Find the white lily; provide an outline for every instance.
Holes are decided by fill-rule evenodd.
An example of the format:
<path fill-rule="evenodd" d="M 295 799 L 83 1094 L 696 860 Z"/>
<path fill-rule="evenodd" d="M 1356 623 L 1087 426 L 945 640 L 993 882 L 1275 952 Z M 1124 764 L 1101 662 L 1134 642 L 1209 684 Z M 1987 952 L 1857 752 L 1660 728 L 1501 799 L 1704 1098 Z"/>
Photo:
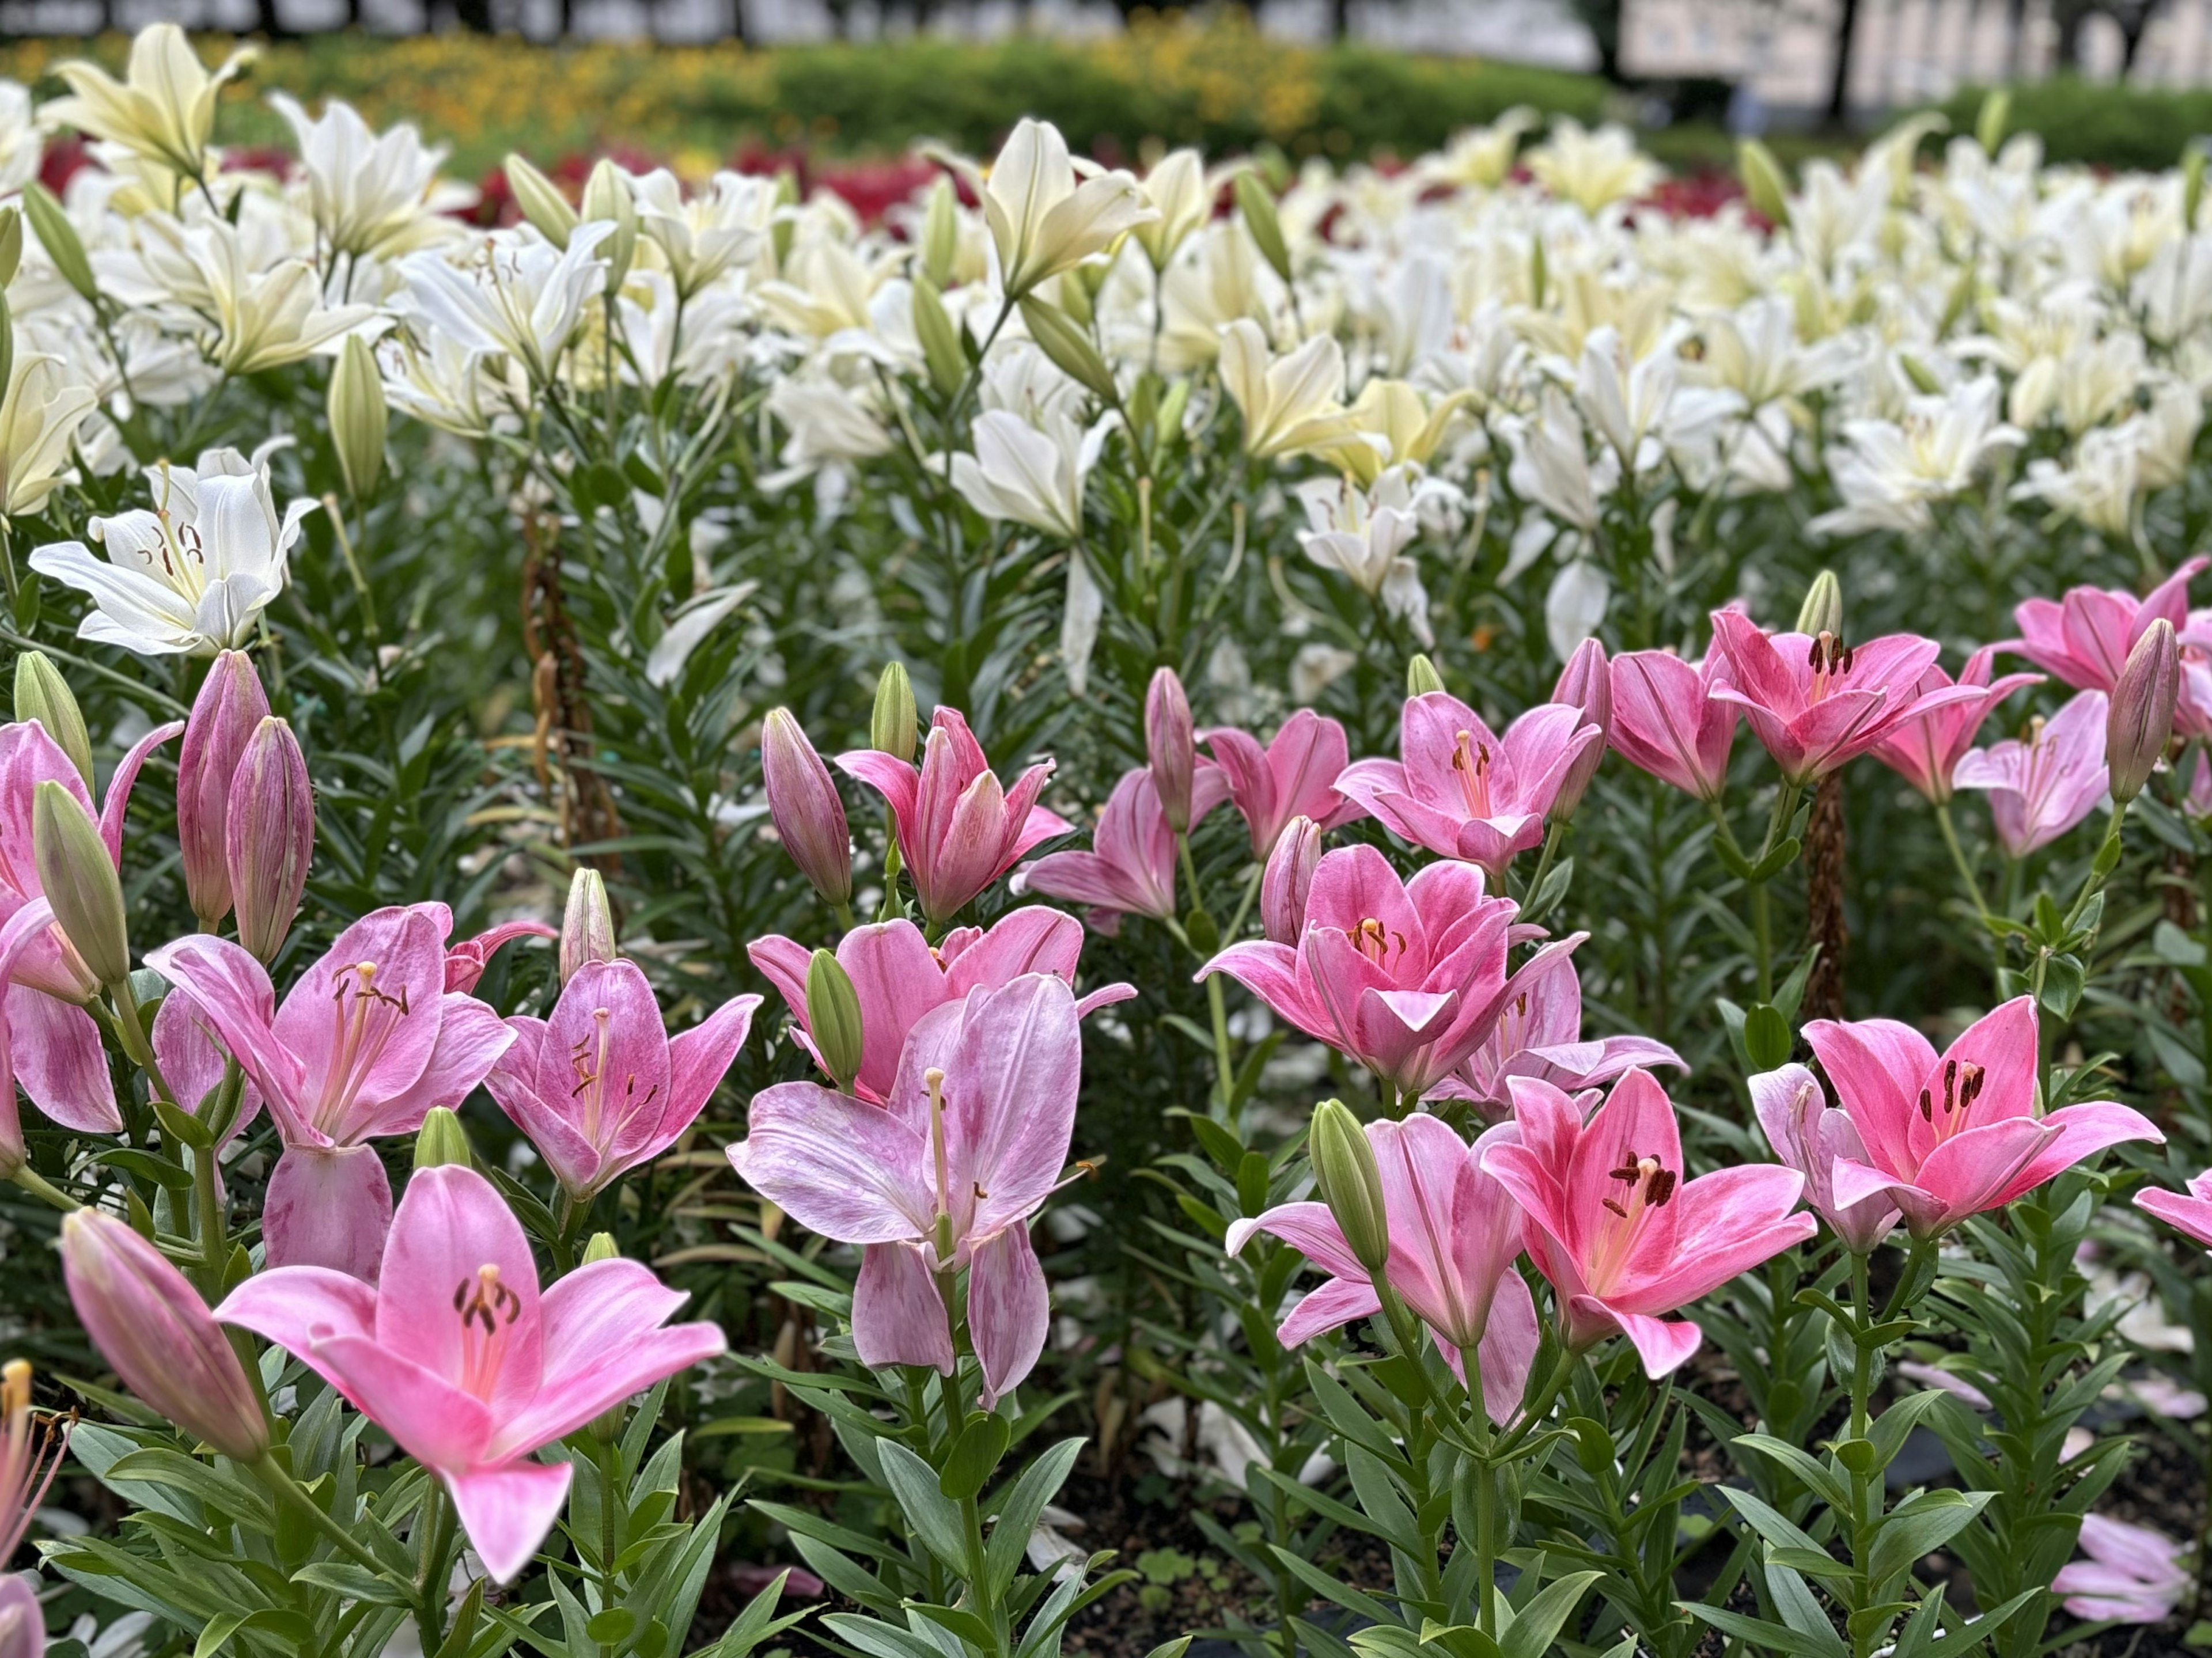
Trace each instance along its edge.
<path fill-rule="evenodd" d="M 1051 124 L 1026 118 L 1016 124 L 986 177 L 970 163 L 955 161 L 978 192 L 996 254 L 1001 288 L 1010 299 L 1027 294 L 1039 283 L 1106 250 L 1122 234 L 1159 216 L 1131 174 L 1073 159 L 1061 132 Z"/>
<path fill-rule="evenodd" d="M 145 27 L 133 41 L 124 82 L 118 82 L 96 64 L 76 59 L 55 68 L 72 94 L 47 104 L 42 112 L 50 123 L 76 128 L 95 138 L 111 143 L 184 179 L 204 181 L 209 168 L 209 149 L 219 92 L 257 55 L 252 47 L 234 51 L 214 75 L 207 72 L 179 26 L 164 22 Z"/>
<path fill-rule="evenodd" d="M 10 519 L 38 512 L 68 470 L 70 447 L 84 419 L 96 407 L 96 392 L 72 378 L 62 362 L 50 355 L 18 350 L 14 360 L 0 408 L 0 518 Z"/>
<path fill-rule="evenodd" d="M 1388 613 L 1406 618 L 1425 647 L 1433 643 L 1425 593 L 1416 562 L 1404 553 L 1420 530 L 1412 482 L 1401 465 L 1382 472 L 1370 489 L 1362 489 L 1354 477 L 1310 480 L 1297 488 L 1310 527 L 1297 532 L 1298 543 L 1316 565 L 1339 571 L 1362 590 L 1380 599 Z"/>
<path fill-rule="evenodd" d="M 438 170 L 447 154 L 445 147 L 425 147 L 416 127 L 404 123 L 378 136 L 351 106 L 330 100 L 319 118 L 311 118 L 296 100 L 278 92 L 268 101 L 294 130 L 306 178 L 309 207 L 318 229 L 331 252 L 355 256 L 397 257 L 450 235 L 457 228 L 445 214 L 475 199 L 474 191 L 439 180 Z"/>
<path fill-rule="evenodd" d="M 1546 142 L 1528 152 L 1527 161 L 1530 173 L 1556 197 L 1577 205 L 1592 216 L 1613 202 L 1637 197 L 1647 192 L 1662 176 L 1662 169 L 1638 149 L 1632 135 L 1625 128 L 1610 123 L 1592 132 L 1569 118 L 1555 120 Z"/>
<path fill-rule="evenodd" d="M 1022 524 L 1071 540 L 1080 538 L 1085 484 L 1112 424 L 1110 416 L 1085 428 L 1062 411 L 1046 412 L 1040 425 L 1032 425 L 1015 413 L 995 410 L 979 414 L 973 426 L 974 455 L 957 452 L 950 459 L 950 477 L 955 489 L 985 518 Z"/>
<path fill-rule="evenodd" d="M 1999 386 L 1994 376 L 1984 375 L 1946 392 L 1911 398 L 1900 422 L 1863 418 L 1844 423 L 1845 445 L 1830 452 L 1831 474 L 1845 506 L 1814 518 L 1808 526 L 1814 533 L 1832 535 L 1879 528 L 1919 535 L 1933 527 L 1932 501 L 1954 497 L 1970 485 L 1990 455 L 2023 441 L 2020 431 L 1998 421 Z"/>
<path fill-rule="evenodd" d="M 35 117 L 30 88 L 11 80 L 0 79 L 0 197 L 12 196 L 39 174 L 43 149 L 40 125 Z"/>
<path fill-rule="evenodd" d="M 1223 386 L 1243 417 L 1244 450 L 1257 458 L 1278 457 L 1325 448 L 1352 436 L 1357 427 L 1340 400 L 1346 378 L 1342 349 L 1332 336 L 1317 335 L 1283 358 L 1273 358 L 1259 325 L 1242 318 L 1221 329 L 1219 366 Z"/>
<path fill-rule="evenodd" d="M 535 385 L 547 384 L 576 330 L 585 304 L 604 288 L 605 264 L 593 252 L 615 227 L 604 222 L 580 224 L 572 232 L 566 250 L 557 249 L 532 232 L 486 238 L 480 257 L 470 266 L 457 266 L 440 252 L 413 254 L 400 265 L 406 287 L 397 304 L 426 329 L 445 332 L 471 351 L 514 357 Z"/>
<path fill-rule="evenodd" d="M 750 264 L 766 247 L 775 205 L 775 182 L 725 171 L 715 173 L 706 191 L 686 197 L 673 173 L 659 169 L 630 181 L 639 212 L 639 230 L 664 253 L 679 295 L 687 299 L 732 269 Z"/>

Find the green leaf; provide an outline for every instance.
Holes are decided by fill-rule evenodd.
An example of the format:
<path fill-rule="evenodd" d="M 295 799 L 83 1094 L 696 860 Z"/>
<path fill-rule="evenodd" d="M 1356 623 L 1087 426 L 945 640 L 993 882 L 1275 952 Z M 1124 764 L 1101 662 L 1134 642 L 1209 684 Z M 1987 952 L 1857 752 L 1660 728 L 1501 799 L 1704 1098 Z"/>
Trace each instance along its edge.
<path fill-rule="evenodd" d="M 412 1586 L 396 1577 L 370 1572 L 348 1560 L 327 1560 L 310 1564 L 291 1575 L 293 1582 L 327 1590 L 353 1600 L 397 1606 L 410 1606 L 415 1603 Z"/>
<path fill-rule="evenodd" d="M 1908 1499 L 1883 1521 L 1876 1534 L 1868 1563 L 1869 1574 L 1877 1583 L 1910 1569 L 1914 1562 L 1942 1546 L 1978 1515 L 1995 1493 L 1983 1492 L 1971 1494 L 1946 1489 L 1923 1491 Z"/>
<path fill-rule="evenodd" d="M 1567 1575 L 1547 1586 L 1518 1612 L 1499 1645 L 1503 1658 L 1545 1658 L 1563 1625 L 1569 1620 L 1588 1590 L 1604 1575 L 1600 1571 L 1588 1570 Z"/>
<path fill-rule="evenodd" d="M 1001 1599 L 1012 1582 L 1042 1510 L 1065 1483 L 1086 1442 L 1078 1437 L 1061 1441 L 1043 1452 L 1024 1470 L 999 1505 L 998 1517 L 986 1548 L 987 1581 L 993 1600 Z"/>
<path fill-rule="evenodd" d="M 227 1517 L 264 1535 L 273 1533 L 275 1520 L 272 1509 L 262 1495 L 236 1479 L 190 1456 L 161 1447 L 135 1450 L 111 1466 L 107 1476 L 112 1479 L 156 1484 L 186 1493 Z"/>
<path fill-rule="evenodd" d="M 1802 1448 L 1763 1434 L 1743 1434 L 1731 1442 L 1735 1448 L 1752 1450 L 1782 1464 L 1831 1507 L 1846 1511 L 1850 1500 L 1848 1491 L 1832 1469 Z"/>
<path fill-rule="evenodd" d="M 593 1615 L 586 1624 L 586 1631 L 592 1640 L 605 1645 L 618 1644 L 628 1640 L 636 1628 L 637 1614 L 628 1606 L 610 1606 Z"/>
<path fill-rule="evenodd" d="M 226 1613 L 215 1618 L 205 1625 L 193 1648 L 193 1658 L 208 1658 L 222 1649 L 239 1631 L 250 1629 L 265 1631 L 296 1646 L 310 1641 L 315 1632 L 307 1619 L 296 1612 L 282 1608 L 263 1608 L 245 1613 Z"/>
<path fill-rule="evenodd" d="M 886 1481 L 915 1534 L 947 1567 L 956 1572 L 965 1571 L 966 1549 L 963 1524 L 958 1508 L 939 1491 L 937 1474 L 920 1456 L 898 1442 L 886 1438 L 878 1444 Z"/>
<path fill-rule="evenodd" d="M 938 1478 L 939 1491 L 945 1497 L 958 1503 L 975 1497 L 992 1477 L 1008 1447 L 1011 1430 L 1006 1418 L 994 1413 L 978 1416 L 967 1425 L 953 1446 Z"/>
<path fill-rule="evenodd" d="M 1773 1072 L 1789 1062 L 1794 1046 L 1794 1037 L 1786 1017 L 1771 1004 L 1759 1003 L 1747 1010 L 1742 1035 L 1747 1056 L 1754 1072 Z"/>

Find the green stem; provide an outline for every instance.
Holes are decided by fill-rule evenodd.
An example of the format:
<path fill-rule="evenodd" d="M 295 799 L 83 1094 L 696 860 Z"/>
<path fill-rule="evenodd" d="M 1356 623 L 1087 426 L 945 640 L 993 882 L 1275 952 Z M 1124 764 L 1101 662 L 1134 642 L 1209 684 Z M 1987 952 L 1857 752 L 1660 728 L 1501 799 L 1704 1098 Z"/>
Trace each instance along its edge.
<path fill-rule="evenodd" d="M 455 1524 L 454 1512 L 442 1485 L 434 1479 L 424 1499 L 423 1541 L 417 1579 L 415 1615 L 424 1653 L 435 1653 L 444 1642 L 444 1612 L 450 1569 L 448 1562 Z M 603 1494 L 603 1506 L 612 1500 L 611 1493 Z"/>
<path fill-rule="evenodd" d="M 64 1212 L 72 1212 L 84 1206 L 76 1199 L 47 1181 L 25 1163 L 10 1172 L 7 1177 L 11 1182 Z"/>
<path fill-rule="evenodd" d="M 109 988 L 117 1016 L 118 1034 L 125 1045 L 127 1056 L 144 1071 L 154 1090 L 165 1103 L 183 1111 L 148 1038 L 142 1015 L 126 974 Z"/>
<path fill-rule="evenodd" d="M 857 922 L 849 902 L 838 902 L 832 908 L 842 932 L 850 932 L 855 929 Z"/>
<path fill-rule="evenodd" d="M 345 1556 L 380 1577 L 388 1574 L 387 1565 L 322 1509 L 273 1455 L 266 1452 L 252 1466 L 268 1488 L 293 1507 Z M 435 1650 L 434 1643 L 426 1649 Z"/>

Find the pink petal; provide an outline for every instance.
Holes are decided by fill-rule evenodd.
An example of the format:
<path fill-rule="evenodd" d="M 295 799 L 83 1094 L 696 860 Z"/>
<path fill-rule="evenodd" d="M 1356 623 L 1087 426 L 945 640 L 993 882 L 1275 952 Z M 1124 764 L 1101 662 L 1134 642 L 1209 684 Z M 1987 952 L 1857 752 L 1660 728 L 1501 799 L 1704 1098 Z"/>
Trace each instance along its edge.
<path fill-rule="evenodd" d="M 377 1293 L 370 1284 L 350 1274 L 316 1266 L 266 1268 L 235 1288 L 213 1312 L 219 1321 L 237 1325 L 302 1358 L 308 1357 L 314 1343 L 346 1333 L 373 1339 Z"/>
<path fill-rule="evenodd" d="M 287 1146 L 271 1173 L 261 1218 L 267 1263 L 272 1267 L 314 1266 L 333 1270 L 372 1284 L 377 1281 L 393 1212 L 388 1179 L 379 1155 L 370 1146 L 328 1147 Z"/>
<path fill-rule="evenodd" d="M 749 1035 L 750 1022 L 763 999 L 748 993 L 728 999 L 705 1020 L 669 1040 L 671 1102 L 661 1125 L 662 1145 L 672 1140 L 696 1118 L 722 1080 Z"/>
<path fill-rule="evenodd" d="M 456 1302 L 468 1303 L 493 1287 L 514 1299 L 496 1310 L 505 1344 L 487 1400 L 495 1422 L 520 1412 L 538 1391 L 542 1373 L 542 1333 L 538 1275 L 529 1242 L 507 1205 L 487 1179 L 465 1165 L 443 1165 L 415 1171 L 394 1218 L 383 1261 L 375 1339 L 390 1353 L 451 1382 L 465 1375 L 474 1338 Z"/>
<path fill-rule="evenodd" d="M 9 984 L 4 990 L 4 1014 L 15 1079 L 46 1117 L 80 1133 L 115 1134 L 124 1127 L 114 1094 L 111 1070 L 97 1026 L 85 1011 L 21 984 Z"/>
<path fill-rule="evenodd" d="M 983 1371 L 982 1406 L 988 1411 L 1028 1376 L 1043 1349 L 1050 1321 L 1047 1283 L 1024 1224 L 1015 1224 L 975 1243 L 970 1254 L 968 1319 L 970 1337 Z"/>
<path fill-rule="evenodd" d="M 385 1430 L 410 1455 L 434 1472 L 447 1475 L 479 1462 L 493 1430 L 493 1416 L 483 1401 L 408 1358 L 397 1354 L 376 1337 L 342 1333 L 314 1340 L 301 1358 L 332 1384 L 359 1411 Z"/>
<path fill-rule="evenodd" d="M 173 984 L 193 996 L 225 1048 L 238 1060 L 265 1097 L 288 1145 L 301 1143 L 310 1133 L 303 1116 L 307 1084 L 301 1061 L 274 1031 L 275 997 L 268 975 L 258 962 L 237 944 L 210 935 L 193 935 L 148 951 L 144 960 Z"/>
<path fill-rule="evenodd" d="M 489 1006 L 465 994 L 443 994 L 434 1041 L 424 1066 L 412 1083 L 397 1094 L 377 1102 L 364 1097 L 345 1115 L 340 1138 L 351 1139 L 416 1132 L 430 1108 L 456 1108 L 483 1080 L 514 1040 L 514 1035 Z"/>
<path fill-rule="evenodd" d="M 501 1584 L 510 1582 L 526 1568 L 562 1512 L 574 1471 L 567 1462 L 547 1464 L 520 1461 L 447 1474 L 445 1479 L 462 1527 L 491 1578 Z"/>
<path fill-rule="evenodd" d="M 1225 1240 L 1226 1253 L 1237 1256 L 1255 1233 L 1267 1232 L 1300 1252 L 1311 1262 L 1333 1276 L 1366 1284 L 1368 1275 L 1351 1250 L 1337 1222 L 1325 1203 L 1310 1200 L 1276 1206 L 1256 1217 L 1231 1222 Z"/>
<path fill-rule="evenodd" d="M 961 1038 L 945 1075 L 947 1150 L 954 1191 L 975 1193 L 975 1225 L 987 1231 L 1025 1216 L 1053 1190 L 1067 1160 L 1074 1121 L 1081 1062 L 1080 1034 L 1072 993 L 1063 980 L 1032 974 L 1001 988 L 973 992 L 965 1006 Z"/>
<path fill-rule="evenodd" d="M 773 1086 L 755 1096 L 750 1108 L 750 1138 L 729 1148 L 727 1156 L 740 1177 L 811 1230 L 841 1242 L 872 1244 L 927 1237 L 933 1223 L 934 1197 L 923 1173 L 929 1150 L 921 1136 L 890 1112 L 812 1084 L 793 1083 Z"/>
<path fill-rule="evenodd" d="M 904 1242 L 871 1243 L 865 1251 L 853 1303 L 853 1333 L 860 1361 L 872 1369 L 906 1363 L 951 1375 L 956 1363 L 947 1309 L 923 1247 Z"/>
<path fill-rule="evenodd" d="M 154 728 L 139 738 L 120 759 L 109 780 L 100 819 L 100 832 L 110 855 L 119 865 L 124 823 L 129 802 L 138 773 L 153 750 L 181 734 L 186 729 L 185 721 L 173 721 Z"/>

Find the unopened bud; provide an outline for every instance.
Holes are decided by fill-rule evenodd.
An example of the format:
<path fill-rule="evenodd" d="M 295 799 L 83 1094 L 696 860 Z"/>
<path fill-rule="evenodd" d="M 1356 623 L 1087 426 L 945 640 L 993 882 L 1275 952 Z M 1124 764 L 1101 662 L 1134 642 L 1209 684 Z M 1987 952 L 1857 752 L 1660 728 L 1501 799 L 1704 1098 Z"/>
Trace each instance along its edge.
<path fill-rule="evenodd" d="M 427 1112 L 417 1134 L 414 1152 L 414 1166 L 416 1170 L 445 1165 L 473 1166 L 473 1151 L 464 1125 L 453 1109 L 438 1106 Z"/>
<path fill-rule="evenodd" d="M 918 714 L 910 679 L 903 663 L 894 661 L 886 665 L 879 677 L 871 720 L 871 747 L 910 764 L 914 761 L 918 737 Z"/>
<path fill-rule="evenodd" d="M 639 234 L 639 219 L 634 194 L 620 167 L 610 158 L 603 158 L 595 164 L 586 179 L 582 196 L 580 219 L 586 222 L 610 222 L 615 227 L 613 233 L 600 242 L 596 252 L 607 261 L 606 287 L 610 293 L 618 289 L 632 267 Z"/>
<path fill-rule="evenodd" d="M 14 718 L 19 722 L 37 721 L 70 761 L 89 789 L 94 780 L 89 736 L 82 712 L 70 687 L 49 658 L 37 650 L 27 650 L 17 657 L 14 684 Z"/>
<path fill-rule="evenodd" d="M 118 872 L 88 808 L 61 783 L 49 780 L 37 784 L 33 805 L 33 854 L 40 884 L 62 932 L 76 951 L 92 978 L 103 986 L 114 986 L 128 977 L 130 957 L 125 907 Z"/>
<path fill-rule="evenodd" d="M 2194 138 L 2187 145 L 2181 161 L 2183 227 L 2185 232 L 2193 232 L 2203 197 L 2208 156 L 2208 151 L 2202 138 Z"/>
<path fill-rule="evenodd" d="M 0 208 L 0 290 L 11 283 L 20 267 L 24 235 L 21 214 L 16 207 L 11 205 Z"/>
<path fill-rule="evenodd" d="M 779 270 L 789 261 L 795 240 L 797 219 L 795 211 L 801 200 L 797 173 L 789 167 L 779 168 L 774 179 L 775 210 L 771 222 L 770 243 Z"/>
<path fill-rule="evenodd" d="M 1844 631 L 1844 602 L 1839 580 L 1831 569 L 1820 570 L 1809 586 L 1797 616 L 1796 632 L 1816 639 L 1824 633 L 1841 639 Z"/>
<path fill-rule="evenodd" d="M 1109 367 L 1085 331 L 1062 310 L 1033 296 L 1025 296 L 1018 302 L 1022 319 L 1031 338 L 1050 361 L 1104 402 L 1117 401 L 1119 392 Z"/>
<path fill-rule="evenodd" d="M 517 206 L 524 219 L 554 245 L 564 250 L 580 218 L 557 185 L 519 154 L 510 154 L 504 164 L 504 173 Z"/>
<path fill-rule="evenodd" d="M 1562 780 L 1552 809 L 1552 817 L 1561 821 L 1572 819 L 1602 762 L 1611 732 L 1613 711 L 1608 662 L 1601 643 L 1594 637 L 1583 641 L 1570 659 L 1554 688 L 1551 701 L 1579 708 L 1586 725 L 1596 725 L 1601 735 L 1577 757 Z"/>
<path fill-rule="evenodd" d="M 301 902 L 313 850 L 315 823 L 312 790 L 303 754 L 288 721 L 272 717 L 261 720 L 233 777 L 226 825 L 226 852 L 240 944 L 264 963 L 273 960 L 284 942 Z"/>
<path fill-rule="evenodd" d="M 1775 228 L 1786 228 L 1790 222 L 1787 185 L 1779 164 L 1770 149 L 1756 139 L 1744 139 L 1739 143 L 1739 176 L 1749 206 Z"/>
<path fill-rule="evenodd" d="M 98 304 L 99 288 L 82 243 L 61 203 L 46 185 L 34 180 L 24 185 L 21 200 L 30 227 L 58 275 L 87 303 Z"/>
<path fill-rule="evenodd" d="M 617 929 L 603 877 L 598 870 L 586 866 L 575 870 L 565 909 L 560 938 L 559 973 L 563 986 L 587 963 L 612 963 L 618 956 Z"/>
<path fill-rule="evenodd" d="M 1258 902 L 1264 934 L 1271 942 L 1296 947 L 1303 938 L 1310 888 L 1322 853 L 1322 831 L 1312 818 L 1301 815 L 1291 817 L 1280 833 L 1263 869 Z"/>
<path fill-rule="evenodd" d="M 1291 281 L 1292 265 L 1273 197 L 1263 179 L 1255 173 L 1247 169 L 1237 173 L 1232 183 L 1233 198 L 1255 246 L 1278 277 L 1287 283 Z"/>
<path fill-rule="evenodd" d="M 230 796 L 236 773 L 263 720 L 270 717 L 270 704 L 249 656 L 241 652 L 226 651 L 217 656 L 196 699 L 185 732 L 179 763 L 178 809 L 179 843 L 188 899 L 203 930 L 213 932 L 233 908 L 233 890 L 228 859 L 228 828 Z"/>
<path fill-rule="evenodd" d="M 835 955 L 826 949 L 816 949 L 811 957 L 806 981 L 807 1029 L 817 1054 L 841 1091 L 849 1093 L 863 1064 L 863 1015 L 854 983 Z"/>
<path fill-rule="evenodd" d="M 949 398 L 956 395 L 965 380 L 968 367 L 967 358 L 957 329 L 943 303 L 939 289 L 927 275 L 917 275 L 911 283 L 913 324 L 931 381 L 940 394 Z"/>
<path fill-rule="evenodd" d="M 613 1406 L 587 1424 L 586 1431 L 599 1443 L 611 1445 L 618 1438 L 629 1408 L 626 1400 Z M 579 1268 L 586 1268 L 621 1259 L 620 1250 L 612 1234 L 602 1230 L 592 1235 L 579 1259 Z"/>
<path fill-rule="evenodd" d="M 1316 1107 L 1309 1133 L 1308 1153 L 1322 1197 L 1357 1260 L 1371 1274 L 1381 1274 L 1389 1260 L 1389 1242 L 1387 1213 L 1378 1167 L 1370 1143 L 1353 1114 L 1339 1100 L 1331 1099 Z"/>
<path fill-rule="evenodd" d="M 2169 620 L 2155 619 L 2130 652 L 2115 683 L 2108 708 L 2106 755 L 2111 796 L 2116 803 L 2125 804 L 2140 793 L 2164 755 L 2172 734 L 2179 689 L 2180 672 L 2177 635 Z"/>
<path fill-rule="evenodd" d="M 1985 154 L 1994 156 L 2002 144 L 2009 120 L 2011 95 L 2008 90 L 1999 87 L 1986 94 L 1978 113 L 1975 131 L 1976 140 Z"/>
<path fill-rule="evenodd" d="M 834 780 L 796 719 L 787 708 L 772 709 L 763 722 L 761 742 L 764 788 L 771 817 L 786 851 L 825 901 L 835 906 L 849 902 L 852 887 L 851 844 L 847 817 Z"/>
<path fill-rule="evenodd" d="M 940 175 L 928 191 L 925 203 L 921 240 L 921 274 L 940 291 L 950 284 L 954 277 L 959 241 L 958 203 L 956 187 L 949 178 Z"/>
<path fill-rule="evenodd" d="M 1196 763 L 1193 718 L 1182 682 L 1171 667 L 1158 668 L 1149 685 L 1145 708 L 1145 731 L 1152 779 L 1170 829 L 1181 835 L 1190 826 Z"/>
<path fill-rule="evenodd" d="M 384 465 L 387 432 L 387 410 L 383 386 L 369 342 L 356 334 L 345 339 L 331 373 L 326 403 L 331 436 L 349 492 L 357 501 L 373 493 Z"/>
<path fill-rule="evenodd" d="M 1431 659 L 1424 653 L 1416 653 L 1408 659 L 1407 675 L 1407 695 L 1412 697 L 1446 690 L 1446 686 L 1440 673 Z"/>

